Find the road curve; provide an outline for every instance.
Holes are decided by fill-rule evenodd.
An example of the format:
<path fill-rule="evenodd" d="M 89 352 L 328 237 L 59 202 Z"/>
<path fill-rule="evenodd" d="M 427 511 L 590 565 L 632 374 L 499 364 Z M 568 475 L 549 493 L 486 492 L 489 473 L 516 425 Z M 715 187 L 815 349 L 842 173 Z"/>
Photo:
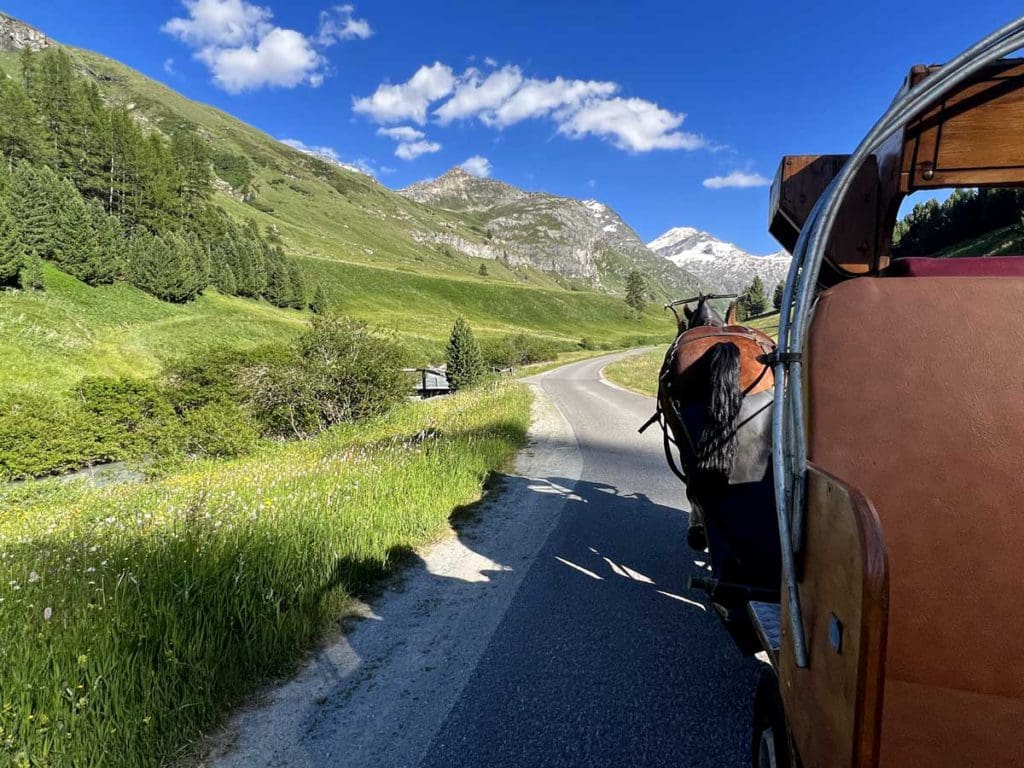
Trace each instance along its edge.
<path fill-rule="evenodd" d="M 757 662 L 741 658 L 701 597 L 685 590 L 686 578 L 700 570 L 685 542 L 684 490 L 665 465 L 660 436 L 655 429 L 640 437 L 636 430 L 652 413 L 654 401 L 603 382 L 599 371 L 618 354 L 567 365 L 527 380 L 537 391 L 530 443 L 502 488 L 457 535 L 431 548 L 368 609 L 368 616 L 314 657 L 298 676 L 234 718 L 215 740 L 205 764 L 221 766 L 325 766 L 409 768 L 580 766 L 704 766 L 722 768 L 749 766 L 749 721 Z"/>

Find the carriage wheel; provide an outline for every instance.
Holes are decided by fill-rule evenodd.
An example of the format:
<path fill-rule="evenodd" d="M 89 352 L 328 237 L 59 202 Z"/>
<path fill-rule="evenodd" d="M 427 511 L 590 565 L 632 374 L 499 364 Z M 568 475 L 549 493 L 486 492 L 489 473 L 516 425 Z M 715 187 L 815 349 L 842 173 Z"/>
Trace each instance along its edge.
<path fill-rule="evenodd" d="M 779 694 L 778 679 L 773 669 L 766 667 L 761 672 L 755 697 L 752 736 L 752 768 L 798 768 L 799 764 L 791 743 L 783 705 Z"/>

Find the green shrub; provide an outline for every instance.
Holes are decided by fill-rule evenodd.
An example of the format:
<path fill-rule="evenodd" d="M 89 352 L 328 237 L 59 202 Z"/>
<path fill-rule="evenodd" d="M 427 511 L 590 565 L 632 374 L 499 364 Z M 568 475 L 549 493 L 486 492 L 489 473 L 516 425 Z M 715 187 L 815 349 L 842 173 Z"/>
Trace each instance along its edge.
<path fill-rule="evenodd" d="M 554 360 L 562 352 L 572 348 L 571 344 L 522 333 L 488 340 L 481 345 L 483 358 L 487 366 L 500 368 L 516 367 Z"/>
<path fill-rule="evenodd" d="M 173 453 L 180 436 L 177 432 L 176 414 L 166 390 L 151 381 L 127 377 L 97 377 L 85 377 L 77 385 L 74 393 L 85 412 L 93 416 L 93 427 L 108 456 L 119 458 L 140 458 L 147 455 Z"/>
<path fill-rule="evenodd" d="M 238 457 L 249 453 L 259 441 L 259 429 L 246 409 L 235 403 L 224 401 L 208 404 L 187 412 L 182 417 L 182 438 L 181 447 L 189 456 L 225 458 Z"/>
<path fill-rule="evenodd" d="M 314 316 L 310 329 L 299 338 L 297 358 L 291 359 L 285 356 L 243 368 L 241 383 L 248 395 L 248 403 L 257 419 L 263 424 L 269 437 L 307 437 L 334 425 L 383 415 L 406 395 L 408 386 L 401 372 L 403 352 L 392 334 L 372 327 L 364 322 L 344 317 Z"/>
<path fill-rule="evenodd" d="M 67 472 L 113 456 L 104 451 L 97 432 L 94 418 L 76 402 L 60 400 L 34 394 L 22 392 L 0 399 L 0 477 L 7 479 L 19 479 Z"/>
<path fill-rule="evenodd" d="M 250 398 L 245 385 L 246 371 L 253 368 L 282 364 L 291 365 L 296 362 L 296 351 L 282 344 L 268 344 L 245 350 L 229 348 L 216 349 L 203 355 L 182 359 L 168 365 L 164 373 L 164 381 L 175 408 L 181 413 L 213 403 L 226 401 L 241 405 L 247 403 Z"/>

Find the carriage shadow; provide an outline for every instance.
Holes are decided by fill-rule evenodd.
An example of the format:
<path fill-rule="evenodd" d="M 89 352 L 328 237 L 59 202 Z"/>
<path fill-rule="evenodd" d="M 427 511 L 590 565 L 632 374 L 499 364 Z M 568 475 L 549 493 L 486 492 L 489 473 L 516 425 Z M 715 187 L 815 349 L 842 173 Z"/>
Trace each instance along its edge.
<path fill-rule="evenodd" d="M 396 547 L 387 572 L 374 563 L 340 559 L 326 590 L 359 583 L 358 597 L 368 604 L 360 616 L 345 619 L 330 645 L 315 654 L 300 677 L 319 682 L 315 698 L 293 698 L 287 716 L 295 730 L 277 759 L 293 765 L 315 765 L 328 753 L 338 765 L 380 765 L 380 741 L 408 740 L 409 755 L 430 749 L 420 765 L 541 765 L 556 753 L 569 765 L 680 764 L 725 766 L 745 764 L 745 727 L 749 720 L 750 667 L 732 647 L 704 598 L 687 590 L 686 577 L 704 572 L 706 563 L 685 547 L 686 513 L 638 493 L 623 493 L 613 485 L 558 476 L 535 478 L 494 474 L 483 501 L 456 509 L 451 516 L 455 538 L 425 552 Z M 435 734 L 430 743 L 415 743 L 423 730 Z M 437 552 L 454 553 L 455 567 Z M 284 707 L 288 694 L 270 708 Z M 723 735 L 740 728 L 734 739 Z"/>

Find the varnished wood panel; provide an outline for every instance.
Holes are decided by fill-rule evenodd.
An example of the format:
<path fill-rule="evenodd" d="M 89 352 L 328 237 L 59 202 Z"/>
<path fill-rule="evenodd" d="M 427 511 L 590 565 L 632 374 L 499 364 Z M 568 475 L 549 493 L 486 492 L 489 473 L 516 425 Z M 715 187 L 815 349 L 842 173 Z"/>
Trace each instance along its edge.
<path fill-rule="evenodd" d="M 989 67 L 957 92 L 929 110 L 907 127 L 901 175 L 901 187 L 905 192 L 955 186 L 1009 186 L 1024 185 L 1024 63 L 999 62 Z M 933 68 L 917 67 L 911 72 L 910 81 L 919 83 Z"/>
<path fill-rule="evenodd" d="M 793 659 L 786 597 L 783 593 L 783 638 L 780 655 L 780 687 L 796 746 L 805 768 L 863 768 L 878 766 L 888 605 L 888 574 L 885 548 L 876 512 L 865 497 L 813 465 L 807 474 L 807 507 L 803 571 L 799 586 L 809 667 L 798 670 Z M 830 625 L 834 617 L 842 624 L 840 648 L 836 649 L 830 637 Z"/>

